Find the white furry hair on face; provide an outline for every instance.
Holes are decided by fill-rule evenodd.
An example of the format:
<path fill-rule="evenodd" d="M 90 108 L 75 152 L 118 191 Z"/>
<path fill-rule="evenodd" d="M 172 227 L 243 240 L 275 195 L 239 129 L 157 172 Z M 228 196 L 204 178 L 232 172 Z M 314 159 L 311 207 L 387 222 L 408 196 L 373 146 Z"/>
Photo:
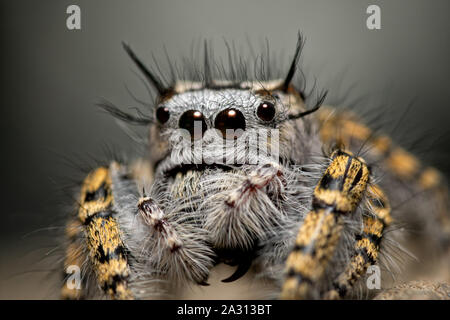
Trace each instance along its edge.
<path fill-rule="evenodd" d="M 306 145 L 292 148 L 294 142 L 313 141 L 309 136 L 295 136 L 290 129 L 292 125 L 286 122 L 289 107 L 285 103 L 289 98 L 281 92 L 276 97 L 269 100 L 276 113 L 270 123 L 265 123 L 257 117 L 257 108 L 270 99 L 247 90 L 230 89 L 220 90 L 203 89 L 179 94 L 158 106 L 170 110 L 170 119 L 161 126 L 159 138 L 168 142 L 167 147 L 155 168 L 155 179 L 165 185 L 169 204 L 175 202 L 190 203 L 191 210 L 209 233 L 210 242 L 221 248 L 237 248 L 248 249 L 253 243 L 271 230 L 284 224 L 285 212 L 271 201 L 283 193 L 286 181 L 281 177 L 286 174 L 284 164 L 292 161 L 292 150 L 302 149 L 302 154 L 313 154 L 312 150 L 305 149 Z M 246 128 L 240 136 L 233 140 L 224 139 L 217 131 L 215 120 L 223 111 L 228 109 L 237 110 L 242 116 Z M 200 141 L 191 141 L 188 134 L 188 140 L 172 138 L 180 128 L 180 122 L 184 114 L 192 110 L 199 111 L 207 126 Z M 276 158 L 264 151 L 278 150 Z M 272 191 L 270 198 L 266 190 Z M 303 132 L 300 124 L 298 133 Z M 157 193 L 152 197 L 161 198 Z M 195 143 L 199 143 L 199 147 L 195 148 Z"/>

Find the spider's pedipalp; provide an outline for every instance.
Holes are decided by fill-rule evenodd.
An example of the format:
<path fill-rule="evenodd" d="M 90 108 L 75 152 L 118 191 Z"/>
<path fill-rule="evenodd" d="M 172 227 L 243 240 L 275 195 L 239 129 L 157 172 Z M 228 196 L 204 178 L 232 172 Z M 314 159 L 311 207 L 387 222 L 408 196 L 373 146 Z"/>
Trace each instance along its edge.
<path fill-rule="evenodd" d="M 163 239 L 163 241 L 171 252 L 174 252 L 181 248 L 182 242 L 173 228 L 167 221 L 163 216 L 164 215 L 162 211 L 156 203 L 152 199 L 148 197 L 144 197 L 139 200 L 138 205 L 139 211 L 146 224 L 153 227 L 155 233 L 158 233 Z"/>
<path fill-rule="evenodd" d="M 171 208 L 167 214 L 154 199 L 150 197 L 143 197 L 138 200 L 137 207 L 141 218 L 144 224 L 150 228 L 144 228 L 147 233 L 146 238 L 148 243 L 142 248 L 147 255 L 147 262 L 141 262 L 145 265 L 157 266 L 157 276 L 163 279 L 170 279 L 175 287 L 185 284 L 196 284 L 205 285 L 209 274 L 209 270 L 212 266 L 213 260 L 213 251 L 205 244 L 205 234 L 193 225 L 183 224 L 189 217 L 188 213 L 180 216 L 177 211 L 174 215 Z M 181 204 L 174 204 L 178 210 L 181 210 Z"/>
<path fill-rule="evenodd" d="M 233 183 L 224 184 L 220 181 L 212 180 L 213 183 L 226 188 L 226 191 L 218 193 L 210 196 L 210 202 L 218 205 L 214 207 L 207 204 L 204 205 L 205 217 L 205 229 L 214 235 L 214 246 L 221 248 L 237 248 L 248 249 L 252 247 L 256 238 L 264 238 L 269 235 L 275 226 L 283 223 L 283 213 L 274 204 L 267 194 L 269 189 L 274 197 L 281 196 L 283 188 L 283 180 L 281 166 L 275 163 L 267 163 L 234 180 Z M 204 183 L 204 188 L 209 188 L 210 183 Z"/>
<path fill-rule="evenodd" d="M 238 188 L 230 193 L 228 197 L 225 201 L 226 205 L 232 208 L 241 205 L 249 199 L 256 191 L 261 189 L 265 187 L 274 180 L 275 177 L 281 177 L 282 175 L 281 167 L 275 163 L 268 163 L 249 173 L 248 178 L 244 180 L 243 184 Z"/>

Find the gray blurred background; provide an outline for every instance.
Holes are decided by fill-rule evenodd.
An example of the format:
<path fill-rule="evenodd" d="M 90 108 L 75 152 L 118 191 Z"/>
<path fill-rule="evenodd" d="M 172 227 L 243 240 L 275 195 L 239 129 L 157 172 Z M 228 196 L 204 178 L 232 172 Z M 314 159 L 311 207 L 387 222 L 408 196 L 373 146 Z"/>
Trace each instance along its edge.
<path fill-rule="evenodd" d="M 128 41 L 148 64 L 152 66 L 152 52 L 158 60 L 164 60 L 164 45 L 174 61 L 189 53 L 192 44 L 207 39 L 217 45 L 216 56 L 224 56 L 223 37 L 247 49 L 247 37 L 258 49 L 267 37 L 272 53 L 284 52 L 286 59 L 292 56 L 298 30 L 307 37 L 302 63 L 309 77 L 317 76 L 318 86 L 330 89 L 329 104 L 345 93 L 344 102 L 364 96 L 360 109 L 380 107 L 386 113 L 384 118 L 399 125 L 393 131 L 394 138 L 446 173 L 450 171 L 448 145 L 450 46 L 449 0 L 345 1 L 231 0 L 225 1 L 187 0 L 141 1 L 33 1 L 3 0 L 0 5 L 1 57 L 0 61 L 2 164 L 0 243 L 0 298 L 56 298 L 58 293 L 53 286 L 59 272 L 54 272 L 57 238 L 64 223 L 64 205 L 70 206 L 70 196 L 65 195 L 66 188 L 81 178 L 84 172 L 72 164 L 95 167 L 95 159 L 104 159 L 108 148 L 126 154 L 135 152 L 136 147 L 113 119 L 93 106 L 103 97 L 126 109 L 138 105 L 127 92 L 125 84 L 142 99 L 149 100 L 145 89 L 134 72 L 135 68 L 121 48 L 121 40 Z M 371 3 L 381 6 L 381 30 L 371 31 L 366 28 L 366 9 Z M 81 7 L 81 30 L 70 31 L 66 27 L 66 7 L 75 3 Z M 412 101 L 412 107 L 405 113 L 406 107 Z"/>

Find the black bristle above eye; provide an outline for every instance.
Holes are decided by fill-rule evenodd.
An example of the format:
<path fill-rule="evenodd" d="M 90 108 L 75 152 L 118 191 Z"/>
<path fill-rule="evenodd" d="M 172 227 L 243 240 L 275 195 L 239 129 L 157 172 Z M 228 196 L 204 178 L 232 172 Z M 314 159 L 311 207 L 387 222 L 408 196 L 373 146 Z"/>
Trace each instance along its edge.
<path fill-rule="evenodd" d="M 163 86 L 161 79 L 160 79 L 149 70 L 134 52 L 129 45 L 124 42 L 122 42 L 123 47 L 129 56 L 137 66 L 147 79 L 154 87 L 162 97 L 168 95 L 172 90 L 171 88 L 167 88 Z"/>
<path fill-rule="evenodd" d="M 288 119 L 292 120 L 296 119 L 301 118 L 318 110 L 319 110 L 323 103 L 328 93 L 328 91 L 323 91 L 319 96 L 314 106 L 308 110 L 299 113 L 294 115 L 290 115 Z"/>
<path fill-rule="evenodd" d="M 209 59 L 209 54 L 210 54 L 208 50 L 207 42 L 205 39 L 204 44 L 204 83 L 206 88 L 212 87 L 213 83 L 212 75 L 211 71 Z"/>
<path fill-rule="evenodd" d="M 304 43 L 303 40 L 301 33 L 298 34 L 298 39 L 294 56 L 293 60 L 292 60 L 290 68 L 281 88 L 280 89 L 285 92 L 287 92 L 290 84 L 295 74 L 297 67 L 298 62 L 301 52 Z"/>
<path fill-rule="evenodd" d="M 116 106 L 108 101 L 103 101 L 97 104 L 97 105 L 104 110 L 109 113 L 114 117 L 127 123 L 133 124 L 136 125 L 144 125 L 144 126 L 149 124 L 152 123 L 152 119 L 149 118 L 141 114 L 140 113 L 140 117 L 132 115 L 121 110 Z"/>

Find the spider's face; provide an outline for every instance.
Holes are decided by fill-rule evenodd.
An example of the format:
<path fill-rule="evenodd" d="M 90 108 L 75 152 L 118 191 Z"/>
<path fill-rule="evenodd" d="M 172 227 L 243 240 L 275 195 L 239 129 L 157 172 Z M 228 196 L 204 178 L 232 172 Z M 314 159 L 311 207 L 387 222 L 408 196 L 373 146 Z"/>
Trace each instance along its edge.
<path fill-rule="evenodd" d="M 289 159 L 293 146 L 291 121 L 286 121 L 293 109 L 303 108 L 303 102 L 298 94 L 286 93 L 276 89 L 281 83 L 276 81 L 261 83 L 249 83 L 221 88 L 195 88 L 195 84 L 190 84 L 188 91 L 179 85 L 179 91 L 158 105 L 155 111 L 155 117 L 157 121 L 151 140 L 155 145 L 164 146 L 155 167 L 155 180 L 162 191 L 158 191 L 158 198 L 165 199 L 165 211 L 190 211 L 208 232 L 211 242 L 215 248 L 242 248 L 251 249 L 256 240 L 260 238 L 277 223 L 271 200 L 266 196 L 249 200 L 248 195 L 255 193 L 257 189 L 272 188 L 268 184 L 280 185 L 277 174 L 280 164 Z M 236 207 L 243 212 L 237 215 L 228 214 L 227 210 Z M 179 208 L 187 204 L 187 208 Z"/>
<path fill-rule="evenodd" d="M 205 240 L 216 250 L 250 249 L 280 222 L 283 217 L 282 211 L 273 202 L 280 203 L 280 190 L 284 188 L 281 166 L 287 162 L 292 163 L 293 152 L 309 152 L 301 146 L 303 139 L 296 134 L 302 127 L 297 121 L 286 121 L 298 119 L 318 109 L 324 97 L 311 110 L 306 110 L 302 96 L 291 84 L 297 65 L 303 40 L 299 36 L 294 57 L 285 78 L 272 81 L 253 81 L 243 80 L 239 82 L 233 79 L 247 79 L 246 69 L 239 68 L 236 73 L 233 64 L 233 55 L 229 57 L 231 70 L 229 81 L 214 80 L 216 69 L 211 67 L 209 54 L 205 43 L 204 67 L 202 81 L 190 82 L 175 80 L 167 87 L 145 66 L 127 44 L 123 47 L 158 93 L 161 101 L 155 108 L 154 119 L 136 119 L 113 108 L 107 108 L 121 119 L 130 119 L 136 123 L 158 123 L 150 128 L 150 161 L 153 165 L 154 173 L 151 195 L 165 213 L 165 218 L 183 222 L 183 228 L 192 227 L 200 234 L 205 234 Z"/>
<path fill-rule="evenodd" d="M 196 88 L 192 82 L 186 90 L 186 84 L 180 84 L 174 87 L 181 91 L 159 104 L 155 111 L 155 115 L 158 125 L 158 131 L 157 137 L 164 146 L 163 157 L 159 159 L 155 172 L 171 182 L 176 177 L 192 171 L 202 174 L 220 171 L 240 170 L 239 168 L 264 164 L 269 161 L 277 161 L 284 150 L 279 150 L 280 133 L 279 128 L 288 116 L 287 110 L 292 99 L 297 99 L 290 95 L 276 90 L 270 91 L 266 88 L 276 86 L 278 82 L 268 82 L 264 83 L 246 83 L 230 88 L 216 89 Z"/>

